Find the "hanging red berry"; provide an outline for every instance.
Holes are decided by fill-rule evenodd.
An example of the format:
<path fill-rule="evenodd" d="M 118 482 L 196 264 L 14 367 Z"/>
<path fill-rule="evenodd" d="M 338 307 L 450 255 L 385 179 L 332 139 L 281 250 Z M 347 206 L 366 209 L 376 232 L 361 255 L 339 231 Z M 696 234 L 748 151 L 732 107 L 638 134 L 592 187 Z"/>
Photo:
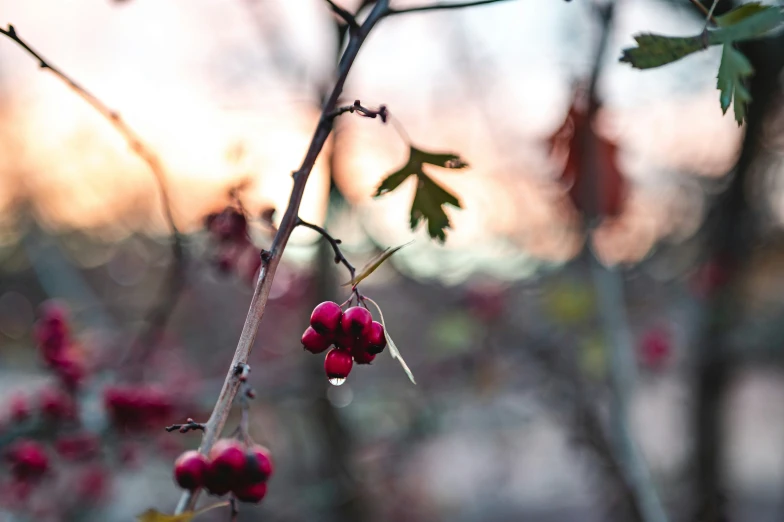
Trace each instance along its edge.
<path fill-rule="evenodd" d="M 310 324 L 316 332 L 323 334 L 331 334 L 336 332 L 339 327 L 343 313 L 339 305 L 334 302 L 328 301 L 320 304 L 315 307 L 311 315 Z"/>
<path fill-rule="evenodd" d="M 180 456 L 175 462 L 174 467 L 174 476 L 177 483 L 180 487 L 191 491 L 204 486 L 209 464 L 207 457 L 196 451 L 187 451 Z"/>
<path fill-rule="evenodd" d="M 325 351 L 332 344 L 332 340 L 329 336 L 320 334 L 311 326 L 306 329 L 301 338 L 304 349 L 314 354 L 317 354 Z"/>
<path fill-rule="evenodd" d="M 353 365 L 352 355 L 347 351 L 336 349 L 332 349 L 327 354 L 325 360 L 325 370 L 330 383 L 337 386 L 343 384 L 346 378 L 349 374 Z"/>
<path fill-rule="evenodd" d="M 368 310 L 360 306 L 356 306 L 347 309 L 343 315 L 341 322 L 342 332 L 353 337 L 358 337 L 369 328 L 373 320 L 372 316 Z"/>

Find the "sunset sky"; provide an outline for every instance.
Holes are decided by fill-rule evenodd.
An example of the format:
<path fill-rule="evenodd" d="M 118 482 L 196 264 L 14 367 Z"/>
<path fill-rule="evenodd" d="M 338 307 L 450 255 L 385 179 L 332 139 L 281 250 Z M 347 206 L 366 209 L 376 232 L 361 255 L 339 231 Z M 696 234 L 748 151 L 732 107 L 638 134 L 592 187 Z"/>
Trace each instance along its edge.
<path fill-rule="evenodd" d="M 248 177 L 253 183 L 244 196 L 250 210 L 270 203 L 283 210 L 291 184 L 290 173 L 299 166 L 318 115 L 313 88 L 329 79 L 335 52 L 330 36 L 330 11 L 318 0 L 69 1 L 65 2 L 0 0 L 1 23 L 12 22 L 20 36 L 121 114 L 162 158 L 168 171 L 177 222 L 187 231 L 196 228 L 205 212 L 220 204 L 226 187 Z M 417 274 L 442 275 L 444 262 L 454 264 L 453 275 L 476 269 L 517 277 L 530 272 L 542 260 L 565 261 L 579 249 L 583 240 L 566 205 L 557 167 L 548 157 L 544 142 L 562 124 L 571 98 L 570 83 L 587 74 L 597 36 L 585 3 L 521 0 L 469 10 L 411 15 L 383 21 L 362 50 L 344 91 L 347 103 L 359 97 L 368 106 L 386 104 L 416 145 L 429 150 L 459 152 L 472 166 L 463 172 L 434 173 L 437 179 L 458 194 L 465 210 L 450 212 L 454 227 L 444 248 L 420 239 L 399 261 Z M 606 106 L 595 123 L 596 131 L 619 144 L 621 168 L 633 186 L 626 214 L 594 236 L 594 248 L 606 263 L 639 260 L 661 237 L 686 238 L 700 224 L 705 199 L 698 179 L 723 175 L 734 163 L 742 133 L 730 115 L 722 117 L 714 84 L 718 55 L 713 49 L 657 70 L 641 72 L 616 62 L 621 48 L 631 43 L 631 35 L 645 29 L 674 34 L 697 33 L 702 24 L 689 10 L 658 1 L 620 1 L 599 89 Z M 0 209 L 8 209 L 13 198 L 31 197 L 43 223 L 52 228 L 87 227 L 120 238 L 136 228 L 159 234 L 164 230 L 153 178 L 110 125 L 52 75 L 41 72 L 32 59 L 6 38 L 0 44 L 1 111 Z M 340 128 L 338 185 L 354 205 L 365 231 L 378 243 L 394 245 L 425 236 L 408 231 L 408 211 L 413 185 L 377 201 L 370 198 L 381 177 L 406 161 L 406 147 L 392 128 L 376 121 L 344 116 Z M 322 164 L 316 167 L 300 212 L 305 220 L 323 221 L 327 182 Z M 290 65 L 296 76 L 281 72 L 275 59 Z M 313 240 L 305 231 L 294 240 Z M 415 2 L 393 1 L 399 7 Z"/>

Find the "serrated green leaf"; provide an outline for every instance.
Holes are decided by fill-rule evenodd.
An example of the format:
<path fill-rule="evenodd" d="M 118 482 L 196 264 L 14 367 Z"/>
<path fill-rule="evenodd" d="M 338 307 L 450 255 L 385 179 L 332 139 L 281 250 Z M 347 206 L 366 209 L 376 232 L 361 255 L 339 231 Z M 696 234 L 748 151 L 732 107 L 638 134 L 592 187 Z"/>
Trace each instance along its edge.
<path fill-rule="evenodd" d="M 451 224 L 443 206 L 449 204 L 458 208 L 462 208 L 456 197 L 443 188 L 426 175 L 420 175 L 417 188 L 412 204 L 410 215 L 410 225 L 412 230 L 416 229 L 419 224 L 423 219 L 427 221 L 427 227 L 430 237 L 443 243 L 446 238 L 445 229 L 450 228 Z"/>
<path fill-rule="evenodd" d="M 416 383 L 413 374 L 401 355 L 399 350 L 390 336 L 389 331 L 385 322 L 384 317 L 379 305 L 376 302 L 369 298 L 365 297 L 364 299 L 374 305 L 379 314 L 384 331 L 390 355 L 399 362 L 405 372 L 412 383 L 416 385 Z"/>
<path fill-rule="evenodd" d="M 737 7 L 722 15 L 715 15 L 714 18 L 718 26 L 725 27 L 739 22 L 760 11 L 771 9 L 776 9 L 771 6 L 766 6 L 758 2 L 751 2 Z"/>
<path fill-rule="evenodd" d="M 137 516 L 137 522 L 189 522 L 195 517 L 201 514 L 216 508 L 228 506 L 229 502 L 225 501 L 207 506 L 197 511 L 187 511 L 181 514 L 171 515 L 162 513 L 154 509 L 150 509 Z"/>
<path fill-rule="evenodd" d="M 662 66 L 676 61 L 690 54 L 706 49 L 710 46 L 726 44 L 759 38 L 784 24 L 784 14 L 778 7 L 764 6 L 755 3 L 742 6 L 716 19 L 719 27 L 693 36 L 677 37 L 654 34 L 641 34 L 634 36 L 637 46 L 624 49 L 619 61 L 631 64 L 634 68 L 647 69 Z"/>
<path fill-rule="evenodd" d="M 639 69 L 647 69 L 662 66 L 676 61 L 688 55 L 706 48 L 706 41 L 701 35 L 688 37 L 675 37 L 652 34 L 639 34 L 634 37 L 638 47 L 627 48 L 622 51 L 620 62 L 626 62 Z"/>
<path fill-rule="evenodd" d="M 777 7 L 768 6 L 762 9 L 749 8 L 734 15 L 736 21 L 720 28 L 715 30 L 708 31 L 710 44 L 714 45 L 748 40 L 758 38 L 779 27 L 784 21 L 784 13 Z M 724 16 L 730 15 L 735 11 L 740 11 L 740 7 Z"/>
<path fill-rule="evenodd" d="M 379 186 L 375 194 L 376 198 L 399 187 L 409 176 L 413 175 L 417 177 L 417 186 L 410 213 L 410 224 L 413 231 L 423 219 L 427 222 L 429 236 L 442 242 L 446 239 L 445 229 L 450 227 L 450 223 L 442 205 L 449 204 L 461 209 L 460 203 L 457 198 L 435 182 L 424 171 L 422 167 L 426 164 L 449 169 L 461 169 L 469 166 L 460 156 L 449 153 L 434 153 L 423 151 L 412 146 L 410 148 L 408 161 L 403 167 L 386 177 Z"/>
<path fill-rule="evenodd" d="M 386 249 L 367 264 L 363 268 L 357 275 L 348 282 L 340 286 L 355 286 L 370 275 L 388 259 L 399 250 L 413 242 L 413 240 L 405 244 L 401 245 L 391 249 L 389 248 Z"/>
<path fill-rule="evenodd" d="M 724 44 L 717 79 L 717 87 L 720 91 L 720 102 L 723 114 L 727 111 L 731 102 L 733 103 L 734 113 L 737 122 L 740 126 L 745 118 L 747 105 L 751 100 L 751 96 L 744 83 L 754 72 L 752 65 L 744 55 L 730 44 Z"/>

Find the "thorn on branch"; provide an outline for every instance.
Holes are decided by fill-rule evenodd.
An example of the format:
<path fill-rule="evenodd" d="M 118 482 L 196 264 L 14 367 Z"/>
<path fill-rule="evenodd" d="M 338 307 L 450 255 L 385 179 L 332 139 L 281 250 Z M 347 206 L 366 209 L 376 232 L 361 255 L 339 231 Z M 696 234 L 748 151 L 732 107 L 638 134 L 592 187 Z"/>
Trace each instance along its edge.
<path fill-rule="evenodd" d="M 262 249 L 260 253 L 260 255 L 262 262 L 266 264 L 270 262 L 272 255 L 273 254 L 269 251 L 264 249 Z"/>
<path fill-rule="evenodd" d="M 206 425 L 202 423 L 196 423 L 192 418 L 188 418 L 185 424 L 175 424 L 167 427 L 164 429 L 168 432 L 172 432 L 177 430 L 181 433 L 186 433 L 189 431 L 194 431 L 198 430 L 205 431 Z"/>

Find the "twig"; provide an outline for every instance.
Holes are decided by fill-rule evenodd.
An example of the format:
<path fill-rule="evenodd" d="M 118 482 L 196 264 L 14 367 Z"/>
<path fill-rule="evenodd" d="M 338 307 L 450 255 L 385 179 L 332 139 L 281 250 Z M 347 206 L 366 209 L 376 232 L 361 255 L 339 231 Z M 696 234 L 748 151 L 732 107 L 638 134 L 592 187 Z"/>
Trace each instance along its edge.
<path fill-rule="evenodd" d="M 712 14 L 713 8 L 709 10 L 698 0 L 689 0 L 690 2 L 706 15 L 707 19 L 715 24 L 717 23 L 715 19 Z M 714 2 L 714 6 L 718 2 Z"/>
<path fill-rule="evenodd" d="M 121 117 L 119 113 L 109 107 L 90 92 L 32 48 L 29 44 L 19 37 L 13 25 L 9 24 L 7 29 L 0 28 L 0 33 L 8 37 L 39 62 L 39 67 L 50 71 L 67 85 L 77 94 L 109 121 L 112 125 L 126 141 L 133 152 L 146 163 L 158 185 L 162 209 L 172 235 L 172 251 L 173 261 L 169 273 L 165 278 L 165 287 L 160 294 L 161 298 L 150 309 L 144 321 L 144 327 L 131 345 L 131 353 L 135 347 L 141 347 L 142 352 L 135 357 L 137 361 L 144 360 L 154 347 L 156 334 L 168 320 L 185 285 L 185 268 L 186 258 L 182 235 L 176 225 L 171 207 L 165 172 L 159 159 L 143 142 Z M 125 362 L 125 357 L 121 358 Z"/>
<path fill-rule="evenodd" d="M 349 262 L 342 252 L 339 246 L 341 244 L 341 240 L 334 238 L 323 228 L 317 225 L 306 222 L 298 217 L 297 226 L 303 226 L 311 229 L 317 232 L 325 238 L 331 245 L 335 255 L 334 259 L 335 263 L 342 263 L 348 270 L 352 279 L 354 278 L 356 271 L 355 267 Z"/>
<path fill-rule="evenodd" d="M 716 21 L 713 16 L 714 11 L 718 3 L 718 0 L 713 0 L 713 2 L 707 14 L 703 31 L 706 31 L 710 22 L 716 23 Z"/>
<path fill-rule="evenodd" d="M 382 104 L 376 111 L 362 106 L 360 100 L 355 100 L 352 105 L 344 106 L 338 108 L 329 115 L 330 118 L 334 118 L 348 112 L 349 113 L 357 113 L 362 116 L 374 119 L 379 116 L 383 123 L 387 123 L 388 112 L 386 106 Z"/>
<path fill-rule="evenodd" d="M 186 433 L 189 431 L 205 430 L 205 425 L 201 423 L 196 423 L 192 418 L 188 418 L 185 424 L 175 424 L 167 427 L 164 429 L 168 432 L 172 432 L 177 430 L 181 433 Z"/>
<path fill-rule="evenodd" d="M 321 116 L 302 164 L 293 175 L 294 183 L 288 204 L 279 228 L 270 248 L 270 253 L 261 268 L 244 326 L 225 381 L 210 418 L 207 423 L 199 451 L 204 454 L 208 453 L 224 428 L 234 399 L 239 389 L 240 381 L 234 371 L 238 364 L 247 362 L 253 346 L 261 319 L 265 311 L 273 279 L 283 252 L 292 232 L 297 225 L 299 208 L 307 180 L 316 160 L 332 130 L 332 119 L 328 117 L 335 109 L 348 75 L 361 47 L 371 30 L 387 13 L 389 0 L 378 0 L 359 29 L 351 34 L 346 48 L 339 62 L 337 80 L 323 107 Z M 180 499 L 175 513 L 180 514 L 194 506 L 199 493 L 186 492 Z"/>
<path fill-rule="evenodd" d="M 397 15 L 418 12 L 453 9 L 458 9 L 485 5 L 503 2 L 509 0 L 479 0 L 475 1 L 462 3 L 435 3 L 430 5 L 413 7 L 401 9 L 389 9 L 387 12 L 388 15 Z"/>
<path fill-rule="evenodd" d="M 341 18 L 348 26 L 351 32 L 356 32 L 359 28 L 359 26 L 354 15 L 353 15 L 345 9 L 341 7 L 331 0 L 326 0 L 333 12 Z"/>

